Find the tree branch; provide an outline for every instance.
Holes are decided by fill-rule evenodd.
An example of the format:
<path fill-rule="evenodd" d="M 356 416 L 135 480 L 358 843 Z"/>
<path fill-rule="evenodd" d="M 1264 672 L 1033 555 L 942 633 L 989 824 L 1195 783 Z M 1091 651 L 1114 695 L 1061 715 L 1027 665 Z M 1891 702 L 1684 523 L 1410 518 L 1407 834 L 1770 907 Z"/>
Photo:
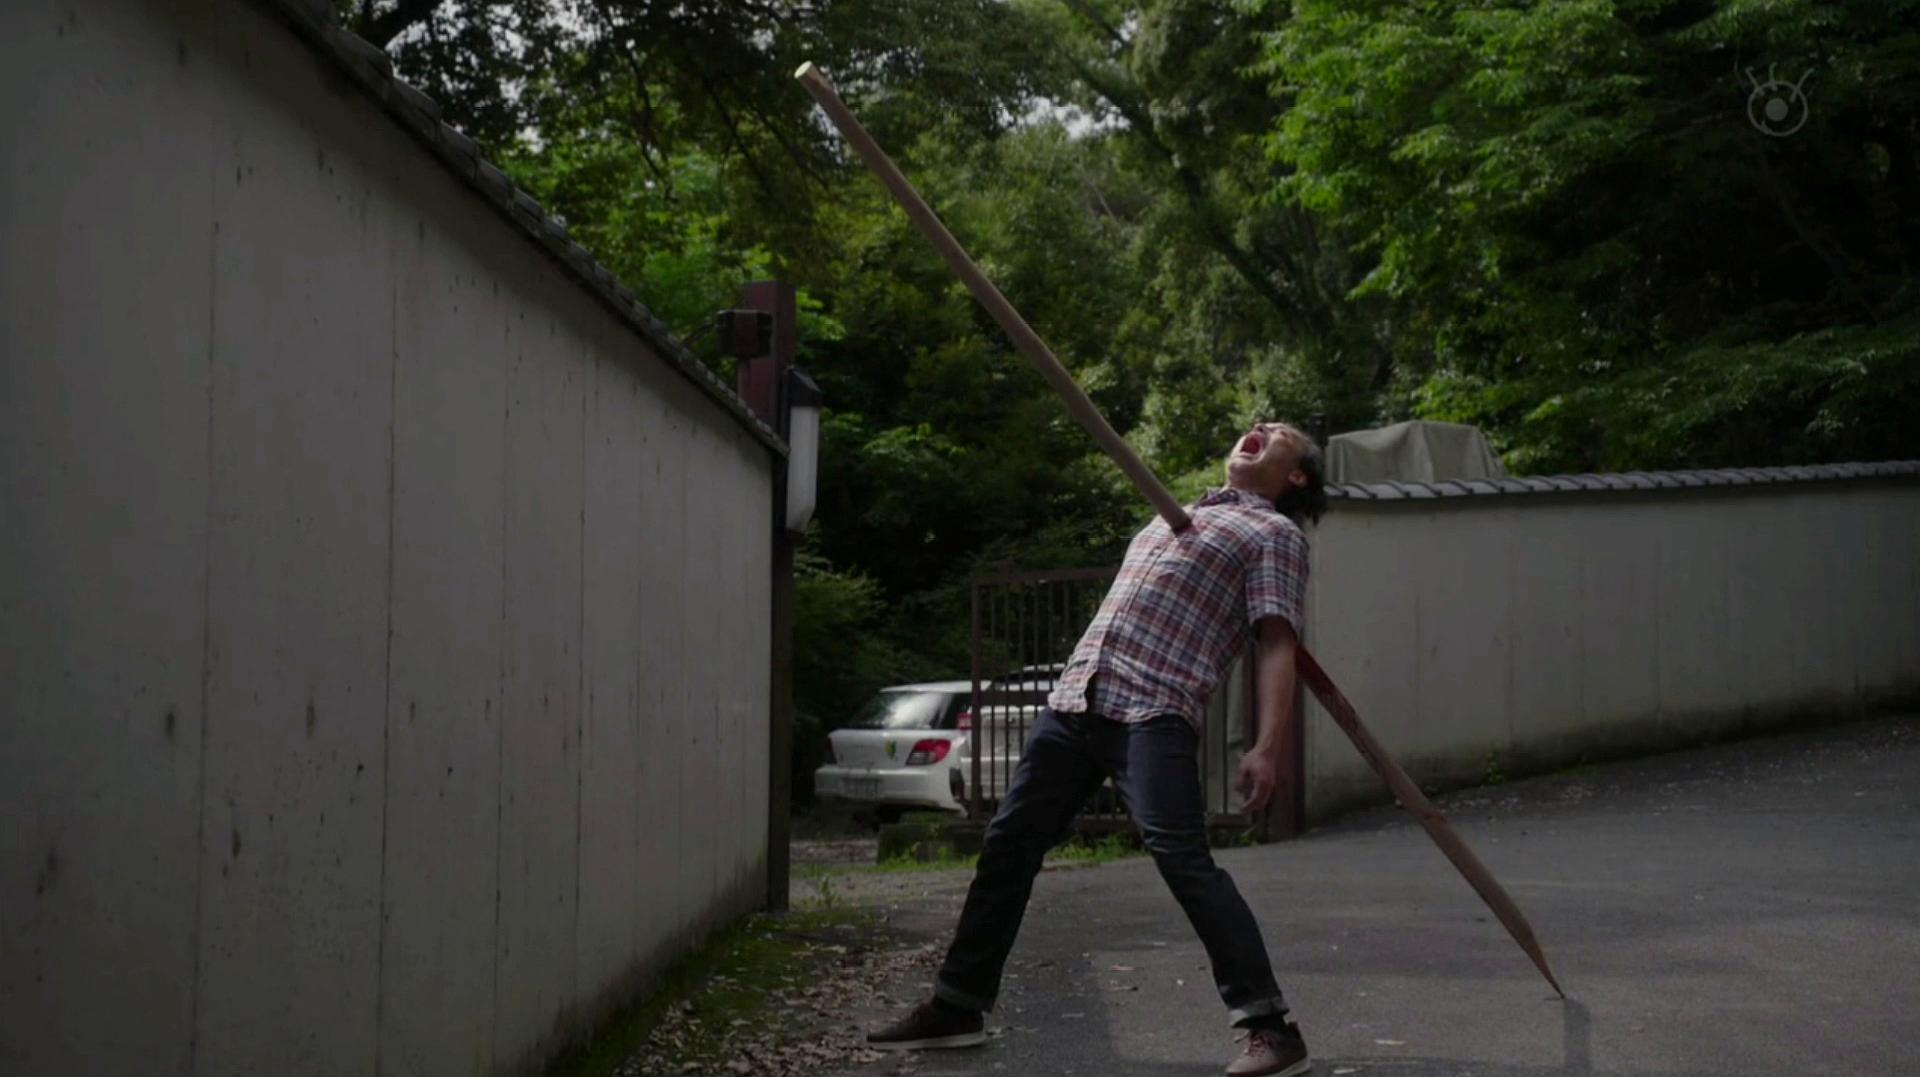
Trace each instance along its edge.
<path fill-rule="evenodd" d="M 372 11 L 372 0 L 365 0 L 361 6 L 355 32 L 370 43 L 385 49 L 398 37 L 417 26 L 430 20 L 438 7 L 440 0 L 398 0 L 393 7 L 376 15 Z"/>
<path fill-rule="evenodd" d="M 1239 245 L 1227 227 L 1201 176 L 1178 158 L 1177 152 L 1160 138 L 1144 105 L 1076 56 L 1068 60 L 1081 80 L 1120 114 L 1134 132 L 1166 163 L 1208 243 L 1218 251 L 1248 286 L 1277 312 L 1285 322 L 1297 330 L 1305 326 L 1298 304 L 1291 302 L 1280 290 L 1252 252 Z"/>

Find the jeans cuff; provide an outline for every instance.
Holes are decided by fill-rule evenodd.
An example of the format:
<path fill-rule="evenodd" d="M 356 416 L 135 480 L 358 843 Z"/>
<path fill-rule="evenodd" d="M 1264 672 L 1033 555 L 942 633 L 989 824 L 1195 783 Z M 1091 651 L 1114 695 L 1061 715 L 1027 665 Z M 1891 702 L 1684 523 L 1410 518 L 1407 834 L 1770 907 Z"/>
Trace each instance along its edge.
<path fill-rule="evenodd" d="M 958 1008 L 983 1013 L 990 1012 L 993 1007 L 993 998 L 984 999 L 953 987 L 943 981 L 936 979 L 932 995 L 940 1001 Z"/>
<path fill-rule="evenodd" d="M 1251 1001 L 1235 1007 L 1231 1007 L 1229 1015 L 1230 1023 L 1236 1026 L 1248 1020 L 1271 1015 L 1283 1015 L 1289 1011 L 1282 995 L 1277 994 L 1268 998 Z"/>

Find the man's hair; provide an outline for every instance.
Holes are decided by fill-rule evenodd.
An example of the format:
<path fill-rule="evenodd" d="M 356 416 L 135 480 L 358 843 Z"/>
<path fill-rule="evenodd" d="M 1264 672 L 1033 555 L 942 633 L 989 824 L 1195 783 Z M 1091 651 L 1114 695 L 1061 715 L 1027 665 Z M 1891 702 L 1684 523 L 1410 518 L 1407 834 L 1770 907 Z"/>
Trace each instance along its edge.
<path fill-rule="evenodd" d="M 1320 447 L 1307 435 L 1300 433 L 1299 440 L 1304 445 L 1297 467 L 1308 479 L 1303 486 L 1290 486 L 1275 503 L 1277 509 L 1301 526 L 1316 522 L 1323 516 L 1327 506 L 1324 476 L 1324 462 Z"/>

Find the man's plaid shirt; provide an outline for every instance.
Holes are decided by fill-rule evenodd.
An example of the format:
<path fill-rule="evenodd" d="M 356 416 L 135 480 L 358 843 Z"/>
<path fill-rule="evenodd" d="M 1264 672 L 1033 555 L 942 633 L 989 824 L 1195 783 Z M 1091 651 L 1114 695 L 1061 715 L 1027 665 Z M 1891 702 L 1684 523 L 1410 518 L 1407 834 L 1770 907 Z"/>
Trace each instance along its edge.
<path fill-rule="evenodd" d="M 1261 495 L 1230 489 L 1212 491 L 1191 509 L 1192 527 L 1176 536 L 1163 520 L 1156 519 L 1134 537 L 1117 577 L 1086 633 L 1080 640 L 1047 704 L 1057 712 L 1093 712 L 1118 721 L 1137 722 L 1168 714 L 1181 714 L 1199 728 L 1211 694 L 1250 641 L 1252 625 L 1262 617 L 1281 616 L 1300 633 L 1308 566 L 1306 536 Z"/>

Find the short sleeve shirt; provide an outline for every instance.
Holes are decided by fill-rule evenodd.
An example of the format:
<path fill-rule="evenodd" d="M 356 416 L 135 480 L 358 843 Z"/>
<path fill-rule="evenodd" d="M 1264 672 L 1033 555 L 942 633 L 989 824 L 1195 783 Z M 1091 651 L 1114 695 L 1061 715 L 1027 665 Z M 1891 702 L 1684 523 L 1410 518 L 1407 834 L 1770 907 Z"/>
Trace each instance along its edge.
<path fill-rule="evenodd" d="M 1246 491 L 1226 489 L 1211 492 L 1189 510 L 1193 525 L 1177 535 L 1159 518 L 1135 535 L 1116 579 L 1064 669 L 1047 705 L 1061 712 L 1094 712 L 1118 721 L 1137 722 L 1168 714 L 1180 714 L 1199 728 L 1212 693 L 1251 640 L 1253 623 L 1270 615 L 1283 618 L 1301 633 L 1308 565 L 1306 535 L 1265 497 Z"/>

